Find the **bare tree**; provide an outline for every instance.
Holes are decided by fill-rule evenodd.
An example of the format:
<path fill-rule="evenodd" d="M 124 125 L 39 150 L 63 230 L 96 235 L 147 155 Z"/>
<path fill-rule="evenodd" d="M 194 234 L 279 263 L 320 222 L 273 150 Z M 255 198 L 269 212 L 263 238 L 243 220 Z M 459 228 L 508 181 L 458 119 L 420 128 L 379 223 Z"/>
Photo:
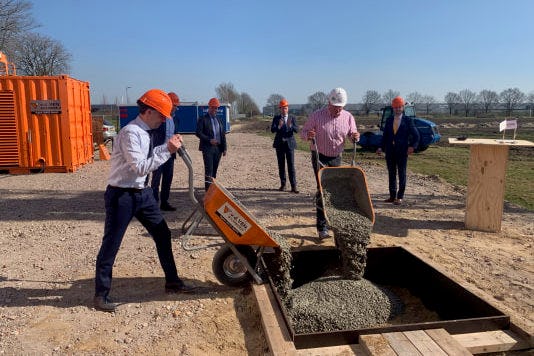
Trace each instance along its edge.
<path fill-rule="evenodd" d="M 530 92 L 527 96 L 526 98 L 526 102 L 528 105 L 529 113 L 529 117 L 532 117 L 532 111 L 534 108 L 534 92 Z"/>
<path fill-rule="evenodd" d="M 328 97 L 327 96 L 324 92 L 318 91 L 308 97 L 308 106 L 311 111 L 314 111 L 319 109 L 327 105 L 328 101 Z"/>
<path fill-rule="evenodd" d="M 13 56 L 14 49 L 13 47 L 16 43 L 17 37 L 37 27 L 39 27 L 30 13 L 33 5 L 30 1 L 24 0 L 0 0 L 0 51 L 6 52 L 9 56 Z"/>
<path fill-rule="evenodd" d="M 525 94 L 517 88 L 510 88 L 505 90 L 500 93 L 500 101 L 505 104 L 508 116 L 511 116 L 514 110 L 519 104 L 523 102 L 525 98 Z"/>
<path fill-rule="evenodd" d="M 370 111 L 376 108 L 377 104 L 380 104 L 381 100 L 381 96 L 377 91 L 373 90 L 367 90 L 363 97 L 362 96 L 363 107 L 363 111 L 364 109 L 366 115 L 370 115 L 369 114 Z"/>
<path fill-rule="evenodd" d="M 232 83 L 228 82 L 229 83 L 222 83 L 214 89 L 218 98 L 223 102 L 229 103 L 234 114 L 236 113 L 235 103 L 239 96 L 239 94 Z"/>
<path fill-rule="evenodd" d="M 392 100 L 396 97 L 400 95 L 400 93 L 399 91 L 395 91 L 391 89 L 390 89 L 384 93 L 382 97 L 385 105 L 390 105 Z"/>
<path fill-rule="evenodd" d="M 239 96 L 237 100 L 237 108 L 238 112 L 246 115 L 249 117 L 259 114 L 259 109 L 257 105 L 249 94 L 248 94 L 244 92 L 239 95 Z"/>
<path fill-rule="evenodd" d="M 434 97 L 430 95 L 423 95 L 421 99 L 422 104 L 425 106 L 427 116 L 429 114 L 431 110 L 430 109 L 431 105 L 435 103 L 436 101 Z"/>
<path fill-rule="evenodd" d="M 406 99 L 413 105 L 416 106 L 416 105 L 421 103 L 422 101 L 423 96 L 419 93 L 416 91 L 407 95 Z"/>
<path fill-rule="evenodd" d="M 281 100 L 285 98 L 280 94 L 271 94 L 267 100 L 267 107 L 268 107 L 273 111 L 270 111 L 270 115 L 271 114 L 274 116 L 276 112 L 276 108 L 277 108 Z"/>
<path fill-rule="evenodd" d="M 447 104 L 449 111 L 449 115 L 452 115 L 452 113 L 455 107 L 459 104 L 461 100 L 459 94 L 458 94 L 454 92 L 449 92 L 445 95 L 444 99 Z"/>
<path fill-rule="evenodd" d="M 485 111 L 485 113 L 488 113 L 493 106 L 499 102 L 499 98 L 498 94 L 494 91 L 483 89 L 479 94 L 479 100 Z"/>
<path fill-rule="evenodd" d="M 21 36 L 15 48 L 15 63 L 20 74 L 35 76 L 57 75 L 62 74 L 68 74 L 70 69 L 71 54 L 65 49 L 61 43 L 47 36 L 29 32 Z"/>
<path fill-rule="evenodd" d="M 476 93 L 468 89 L 464 89 L 459 92 L 459 94 L 460 100 L 464 107 L 465 116 L 467 117 L 471 109 L 471 105 L 472 105 L 476 98 Z"/>

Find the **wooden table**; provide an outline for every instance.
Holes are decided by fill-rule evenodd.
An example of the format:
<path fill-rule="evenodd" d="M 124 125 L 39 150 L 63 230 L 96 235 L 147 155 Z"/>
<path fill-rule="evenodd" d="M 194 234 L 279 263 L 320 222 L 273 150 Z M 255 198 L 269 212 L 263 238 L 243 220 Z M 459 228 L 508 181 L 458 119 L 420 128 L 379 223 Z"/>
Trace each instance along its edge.
<path fill-rule="evenodd" d="M 470 145 L 470 159 L 469 166 L 468 187 L 466 203 L 465 225 L 467 229 L 492 232 L 497 232 L 501 230 L 501 225 L 503 210 L 505 182 L 505 174 L 508 157 L 509 146 L 519 146 L 534 147 L 534 143 L 524 140 L 475 139 L 459 140 L 455 138 L 449 138 L 449 143 L 459 145 Z"/>

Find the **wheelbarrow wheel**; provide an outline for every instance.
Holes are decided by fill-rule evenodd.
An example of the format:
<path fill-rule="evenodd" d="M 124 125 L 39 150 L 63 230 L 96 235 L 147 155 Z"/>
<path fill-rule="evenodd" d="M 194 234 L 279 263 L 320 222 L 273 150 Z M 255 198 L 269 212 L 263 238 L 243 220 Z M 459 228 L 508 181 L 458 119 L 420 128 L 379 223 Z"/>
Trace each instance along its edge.
<path fill-rule="evenodd" d="M 213 273 L 219 282 L 225 285 L 233 287 L 238 287 L 246 285 L 250 283 L 252 277 L 238 257 L 236 256 L 228 245 L 224 245 L 215 253 L 212 264 Z M 245 257 L 250 265 L 254 267 L 256 263 L 256 255 L 252 247 L 245 245 L 236 245 L 237 250 Z"/>

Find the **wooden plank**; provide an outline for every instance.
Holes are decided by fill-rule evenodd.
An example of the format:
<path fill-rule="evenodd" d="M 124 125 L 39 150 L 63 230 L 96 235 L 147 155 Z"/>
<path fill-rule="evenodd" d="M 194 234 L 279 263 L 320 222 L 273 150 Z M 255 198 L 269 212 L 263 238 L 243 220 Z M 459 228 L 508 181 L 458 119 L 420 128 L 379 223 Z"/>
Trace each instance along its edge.
<path fill-rule="evenodd" d="M 269 345 L 270 350 L 273 355 L 296 355 L 296 349 L 291 339 L 282 315 L 278 308 L 273 308 L 277 303 L 269 285 L 254 285 L 252 287 L 260 312 L 265 334 Z"/>
<path fill-rule="evenodd" d="M 386 333 L 382 334 L 388 341 L 393 350 L 400 356 L 420 356 L 422 355 L 406 336 L 401 332 L 394 332 L 390 333 Z"/>
<path fill-rule="evenodd" d="M 466 356 L 473 355 L 444 329 L 430 329 L 425 331 L 425 333 L 440 346 L 441 349 L 450 355 Z"/>
<path fill-rule="evenodd" d="M 505 173 L 508 156 L 509 146 L 485 145 L 472 145 L 470 148 L 470 157 L 466 209 L 465 222 L 466 228 L 474 230 L 494 232 L 500 231 L 503 211 L 505 182 Z"/>
<path fill-rule="evenodd" d="M 453 335 L 452 337 L 474 354 L 482 353 L 499 352 L 524 349 L 529 348 L 528 343 L 520 338 L 509 330 L 498 330 L 494 331 L 491 331 Z"/>
<path fill-rule="evenodd" d="M 359 356 L 363 356 L 367 355 L 359 344 L 352 344 L 348 345 L 344 345 L 324 347 L 305 349 L 301 349 L 297 350 L 297 356 L 321 356 L 325 355 L 348 356 L 355 355 Z"/>
<path fill-rule="evenodd" d="M 421 354 L 426 355 L 447 356 L 447 353 L 443 351 L 443 349 L 428 335 L 422 330 L 416 330 L 412 331 L 407 331 L 403 333 L 412 343 Z"/>
<path fill-rule="evenodd" d="M 501 142 L 502 138 L 503 137 L 495 139 L 486 139 L 468 138 L 465 140 L 459 140 L 456 138 L 449 138 L 449 144 L 470 145 L 496 145 L 517 146 L 530 147 L 534 147 L 534 143 L 527 140 L 511 140 L 510 138 L 506 139 L 505 137 L 505 142 Z"/>
<path fill-rule="evenodd" d="M 387 339 L 383 335 L 379 334 L 373 334 L 369 335 L 359 335 L 359 343 L 367 355 L 386 356 L 395 356 L 397 355 L 390 345 Z"/>

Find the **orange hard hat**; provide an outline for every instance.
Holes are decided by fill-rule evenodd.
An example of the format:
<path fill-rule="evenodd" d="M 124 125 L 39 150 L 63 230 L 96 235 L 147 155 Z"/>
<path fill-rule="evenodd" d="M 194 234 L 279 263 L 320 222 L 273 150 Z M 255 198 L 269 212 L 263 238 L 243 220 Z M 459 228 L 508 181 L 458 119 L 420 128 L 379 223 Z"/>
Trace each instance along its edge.
<path fill-rule="evenodd" d="M 405 105 L 404 99 L 402 97 L 398 96 L 392 99 L 391 105 L 393 108 L 400 107 Z"/>
<path fill-rule="evenodd" d="M 208 106 L 213 107 L 219 107 L 220 105 L 219 100 L 216 98 L 211 98 L 209 101 Z"/>
<path fill-rule="evenodd" d="M 179 98 L 177 94 L 173 92 L 169 92 L 168 95 L 170 98 L 173 105 L 174 106 L 179 106 L 180 102 Z"/>
<path fill-rule="evenodd" d="M 154 109 L 169 119 L 171 117 L 172 103 L 171 99 L 168 94 L 163 91 L 159 89 L 151 89 L 144 93 L 138 100 L 144 104 Z"/>
<path fill-rule="evenodd" d="M 288 107 L 288 105 L 289 105 L 287 100 L 286 99 L 282 99 L 279 104 L 280 109 L 281 108 L 284 107 Z"/>

